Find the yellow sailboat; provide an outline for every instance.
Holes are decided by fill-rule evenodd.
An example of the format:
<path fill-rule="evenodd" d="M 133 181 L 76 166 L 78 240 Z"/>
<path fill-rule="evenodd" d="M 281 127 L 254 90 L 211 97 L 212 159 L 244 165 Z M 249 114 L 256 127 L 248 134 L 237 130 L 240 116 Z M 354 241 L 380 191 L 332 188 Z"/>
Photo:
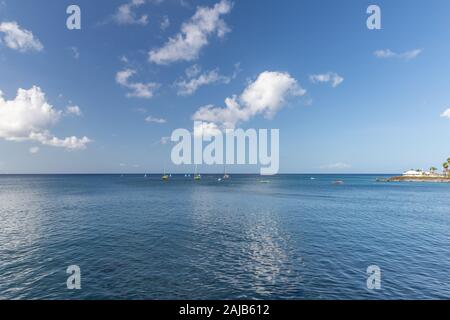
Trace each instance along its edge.
<path fill-rule="evenodd" d="M 197 164 L 195 167 L 194 180 L 197 181 L 201 180 L 201 176 L 202 175 L 198 174 L 197 169 Z"/>
<path fill-rule="evenodd" d="M 162 177 L 163 182 L 164 181 L 168 181 L 169 179 L 169 175 L 166 174 L 165 167 L 164 169 L 164 173 Z"/>

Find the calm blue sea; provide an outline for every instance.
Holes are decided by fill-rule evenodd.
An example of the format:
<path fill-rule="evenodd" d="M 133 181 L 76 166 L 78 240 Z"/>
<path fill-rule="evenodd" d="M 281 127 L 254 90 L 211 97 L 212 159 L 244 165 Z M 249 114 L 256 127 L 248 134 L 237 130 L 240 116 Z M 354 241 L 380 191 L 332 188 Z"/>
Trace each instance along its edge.
<path fill-rule="evenodd" d="M 217 181 L 217 176 L 204 176 L 201 182 L 175 175 L 168 184 L 162 182 L 160 176 L 126 175 L 71 175 L 13 176 L 0 176 L 0 299 L 423 299 L 450 299 L 450 184 L 375 182 L 379 175 L 282 175 L 274 177 L 261 177 L 252 175 L 232 176 L 229 181 Z M 381 269 L 381 290 L 371 292 L 366 285 L 366 268 L 377 264 Z M 81 267 L 81 290 L 68 290 L 66 269 L 70 264 Z M 344 185 L 333 185 L 334 180 L 344 180 Z"/>

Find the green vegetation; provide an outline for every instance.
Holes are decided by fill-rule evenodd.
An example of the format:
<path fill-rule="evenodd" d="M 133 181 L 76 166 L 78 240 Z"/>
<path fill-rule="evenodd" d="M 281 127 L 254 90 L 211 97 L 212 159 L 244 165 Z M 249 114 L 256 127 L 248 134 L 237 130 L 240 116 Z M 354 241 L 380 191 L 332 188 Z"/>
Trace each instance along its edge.
<path fill-rule="evenodd" d="M 448 158 L 447 161 L 442 164 L 443 171 L 442 174 L 437 173 L 438 170 L 439 169 L 433 166 L 429 168 L 429 172 L 425 172 L 421 169 L 411 170 L 416 172 L 409 175 L 409 173 L 402 176 L 393 177 L 383 180 L 388 182 L 399 181 L 423 182 L 443 182 L 450 183 L 450 158 Z"/>

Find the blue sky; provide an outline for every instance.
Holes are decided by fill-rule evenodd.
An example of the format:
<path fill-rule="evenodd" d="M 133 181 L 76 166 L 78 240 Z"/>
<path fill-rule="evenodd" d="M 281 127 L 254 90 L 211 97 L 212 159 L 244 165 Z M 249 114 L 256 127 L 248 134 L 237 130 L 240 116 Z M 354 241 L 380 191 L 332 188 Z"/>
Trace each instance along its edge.
<path fill-rule="evenodd" d="M 243 93 L 263 72 L 281 73 L 294 80 L 296 87 L 305 90 L 305 94 L 289 97 L 270 119 L 259 113 L 236 120 L 236 126 L 244 128 L 280 128 L 280 172 L 299 173 L 327 172 L 395 173 L 412 168 L 428 168 L 432 165 L 439 166 L 449 155 L 450 118 L 442 115 L 450 106 L 450 44 L 448 40 L 450 3 L 444 0 L 424 1 L 227 1 L 160 0 L 56 1 L 4 0 L 0 4 L 0 89 L 3 95 L 0 105 L 0 153 L 0 173 L 98 173 L 161 172 L 164 165 L 172 172 L 184 172 L 192 168 L 170 166 L 171 145 L 162 143 L 176 128 L 192 128 L 192 117 L 202 106 L 213 105 L 217 108 L 225 108 L 224 99 Z M 26 108 L 12 119 L 20 119 L 18 127 L 11 128 L 7 119 L 15 106 L 20 104 L 17 92 L 20 88 L 24 94 L 45 94 L 44 102 L 52 106 L 53 113 L 32 115 Z M 211 23 L 200 39 L 170 47 L 166 43 L 184 31 L 182 26 L 198 27 L 198 15 Z M 72 3 L 81 7 L 82 30 L 66 29 L 66 9 Z M 371 4 L 379 4 L 382 14 L 382 30 L 368 30 L 366 9 Z M 259 172 L 255 167 L 232 167 L 230 172 Z M 214 172 L 222 169 L 203 167 L 202 172 Z"/>

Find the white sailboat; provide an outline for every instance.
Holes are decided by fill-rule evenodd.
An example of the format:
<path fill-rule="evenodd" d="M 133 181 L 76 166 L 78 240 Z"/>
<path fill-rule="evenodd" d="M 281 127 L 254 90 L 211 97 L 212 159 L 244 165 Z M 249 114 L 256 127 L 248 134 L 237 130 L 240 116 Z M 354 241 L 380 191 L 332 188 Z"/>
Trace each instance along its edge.
<path fill-rule="evenodd" d="M 226 167 L 224 164 L 224 171 L 223 180 L 226 180 L 230 178 L 230 177 L 226 172 Z"/>

